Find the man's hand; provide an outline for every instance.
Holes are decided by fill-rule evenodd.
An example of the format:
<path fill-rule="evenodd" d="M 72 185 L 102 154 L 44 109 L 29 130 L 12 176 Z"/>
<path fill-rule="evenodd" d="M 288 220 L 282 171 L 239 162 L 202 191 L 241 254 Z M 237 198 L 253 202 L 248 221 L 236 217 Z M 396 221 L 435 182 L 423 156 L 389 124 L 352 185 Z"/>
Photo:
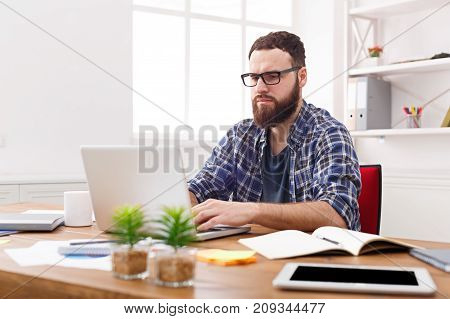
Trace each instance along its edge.
<path fill-rule="evenodd" d="M 223 224 L 233 226 L 240 226 L 251 223 L 253 221 L 257 211 L 258 205 L 257 203 L 248 203 L 225 201 L 209 199 L 204 202 L 193 207 L 192 210 L 195 216 L 194 221 L 196 225 L 199 225 L 197 229 L 201 231 L 209 229 L 219 224 Z"/>
<path fill-rule="evenodd" d="M 331 205 L 323 201 L 310 202 L 288 203 L 281 204 L 273 203 L 237 202 L 209 199 L 204 202 L 194 206 L 192 210 L 195 216 L 194 221 L 200 231 L 209 229 L 219 224 L 223 224 L 233 226 L 240 226 L 248 224 L 258 224 L 270 228 L 282 230 L 285 229 L 295 229 L 305 231 L 313 231 L 318 228 L 324 226 L 331 226 L 348 228 L 342 216 L 337 213 Z"/>

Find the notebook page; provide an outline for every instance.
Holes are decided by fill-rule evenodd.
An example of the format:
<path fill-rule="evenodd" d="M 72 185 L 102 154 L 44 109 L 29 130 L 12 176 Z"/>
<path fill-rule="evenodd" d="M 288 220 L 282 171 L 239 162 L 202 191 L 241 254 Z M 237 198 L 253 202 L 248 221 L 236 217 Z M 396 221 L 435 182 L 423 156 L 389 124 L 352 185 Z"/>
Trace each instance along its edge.
<path fill-rule="evenodd" d="M 244 239 L 240 239 L 239 242 L 251 249 L 256 251 L 260 254 L 269 259 L 287 258 L 312 254 L 329 250 L 341 249 L 335 245 L 326 241 L 318 239 L 310 235 L 300 231 L 292 230 L 286 230 L 265 235 Z"/>
<path fill-rule="evenodd" d="M 366 244 L 374 240 L 383 240 L 384 238 L 380 236 L 371 234 L 363 233 L 346 229 L 335 227 L 330 226 L 320 227 L 320 228 L 313 232 L 312 236 L 319 238 L 326 238 L 334 241 L 338 243 L 343 247 L 356 256 L 359 255 L 360 249 Z"/>

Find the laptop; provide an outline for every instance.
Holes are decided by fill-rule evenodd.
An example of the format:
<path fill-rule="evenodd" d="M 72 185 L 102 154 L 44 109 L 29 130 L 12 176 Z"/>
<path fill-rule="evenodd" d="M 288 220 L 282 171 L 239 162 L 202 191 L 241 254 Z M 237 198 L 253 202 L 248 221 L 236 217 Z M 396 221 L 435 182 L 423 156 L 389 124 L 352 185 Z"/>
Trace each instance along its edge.
<path fill-rule="evenodd" d="M 144 213 L 147 217 L 156 218 L 163 213 L 161 207 L 166 206 L 180 206 L 191 208 L 190 199 L 182 163 L 182 154 L 179 148 L 171 147 L 164 147 L 152 148 L 146 147 L 140 148 L 134 145 L 122 146 L 91 146 L 81 146 L 81 152 L 95 217 L 97 225 L 100 230 L 108 232 L 113 230 L 112 216 L 116 208 L 125 204 L 139 204 L 143 207 Z M 199 241 L 249 232 L 250 227 L 234 227 L 221 225 L 204 232 L 199 232 L 195 235 Z"/>

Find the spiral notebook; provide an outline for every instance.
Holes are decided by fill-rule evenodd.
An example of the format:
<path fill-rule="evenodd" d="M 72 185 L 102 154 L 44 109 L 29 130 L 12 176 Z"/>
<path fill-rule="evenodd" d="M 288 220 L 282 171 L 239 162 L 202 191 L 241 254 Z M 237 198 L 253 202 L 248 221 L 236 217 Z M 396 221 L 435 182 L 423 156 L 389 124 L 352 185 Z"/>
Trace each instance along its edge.
<path fill-rule="evenodd" d="M 58 252 L 60 255 L 71 256 L 90 256 L 94 257 L 107 256 L 111 254 L 110 244 L 104 243 L 106 244 L 100 244 L 78 245 L 72 245 L 62 246 L 58 247 Z"/>

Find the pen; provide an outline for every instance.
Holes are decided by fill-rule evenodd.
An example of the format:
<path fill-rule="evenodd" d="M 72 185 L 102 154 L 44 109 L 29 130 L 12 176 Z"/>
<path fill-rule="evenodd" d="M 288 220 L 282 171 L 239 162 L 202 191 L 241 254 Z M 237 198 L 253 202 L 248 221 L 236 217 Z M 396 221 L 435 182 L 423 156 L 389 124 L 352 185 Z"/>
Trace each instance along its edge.
<path fill-rule="evenodd" d="M 410 113 L 409 109 L 405 106 L 403 107 L 403 111 L 406 115 L 410 114 Z"/>
<path fill-rule="evenodd" d="M 318 237 L 321 239 L 327 241 L 336 245 L 342 245 L 338 242 L 324 237 Z"/>
<path fill-rule="evenodd" d="M 93 241 L 77 242 L 71 242 L 70 245 L 86 245 L 90 244 L 107 243 L 114 243 L 118 241 L 116 240 L 101 240 L 99 241 Z"/>

